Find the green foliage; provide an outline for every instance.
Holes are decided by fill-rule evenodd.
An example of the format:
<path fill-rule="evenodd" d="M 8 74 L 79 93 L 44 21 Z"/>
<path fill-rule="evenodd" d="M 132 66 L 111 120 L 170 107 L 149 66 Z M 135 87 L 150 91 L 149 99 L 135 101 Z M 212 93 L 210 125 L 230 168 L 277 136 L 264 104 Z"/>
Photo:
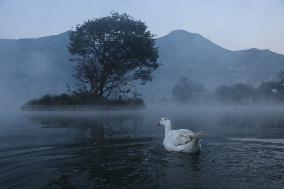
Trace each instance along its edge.
<path fill-rule="evenodd" d="M 260 97 L 264 100 L 284 100 L 284 86 L 282 81 L 278 82 L 264 82 L 260 85 L 258 89 L 261 95 Z"/>
<path fill-rule="evenodd" d="M 101 97 L 95 96 L 89 93 L 74 93 L 70 95 L 65 94 L 57 95 L 46 95 L 38 99 L 32 100 L 28 102 L 25 106 L 35 106 L 39 105 L 46 106 L 50 106 L 54 107 L 58 106 L 79 105 L 91 105 L 112 106 L 131 106 L 133 105 L 144 106 L 144 102 L 143 99 L 139 98 L 131 98 L 123 100 L 117 99 L 108 99 Z"/>
<path fill-rule="evenodd" d="M 245 102 L 269 101 L 283 101 L 284 99 L 284 85 L 281 78 L 280 78 L 280 82 L 273 81 L 261 83 L 258 87 L 252 87 L 245 84 L 235 84 L 231 86 L 228 86 L 224 85 L 217 88 L 215 92 L 216 97 L 220 100 L 224 101 Z"/>
<path fill-rule="evenodd" d="M 240 83 L 229 86 L 224 85 L 217 88 L 215 92 L 217 96 L 218 99 L 228 101 L 226 100 L 237 101 L 243 101 L 243 102 L 247 101 L 251 101 L 255 96 L 255 89 L 245 84 Z"/>
<path fill-rule="evenodd" d="M 158 50 L 155 46 L 155 42 L 154 35 L 147 31 L 147 25 L 139 20 L 135 20 L 127 14 L 112 13 L 111 16 L 89 20 L 83 24 L 76 27 L 76 31 L 72 32 L 70 38 L 71 42 L 69 46 L 69 52 L 76 57 L 71 60 L 76 62 L 74 77 L 80 82 L 82 90 L 96 96 L 104 97 L 108 97 L 113 89 L 126 85 L 130 80 L 138 80 L 142 83 L 153 80 L 151 74 L 153 70 L 157 69 L 159 65 L 157 62 L 158 56 Z"/>
<path fill-rule="evenodd" d="M 203 85 L 190 80 L 185 77 L 180 78 L 174 87 L 172 91 L 173 97 L 176 101 L 185 102 L 191 101 L 196 102 L 212 101 L 216 100 L 221 102 L 238 103 L 245 103 L 243 104 L 251 103 L 272 101 L 276 102 L 280 102 L 284 101 L 284 71 L 279 76 L 277 81 L 262 82 L 259 86 L 253 87 L 243 83 L 234 84 L 230 86 L 224 85 L 217 87 L 213 93 L 208 93 L 204 90 Z"/>
<path fill-rule="evenodd" d="M 181 77 L 175 85 L 172 91 L 172 94 L 175 100 L 179 101 L 184 102 L 188 101 L 194 98 L 198 98 L 204 93 L 204 89 L 202 84 L 197 83 L 193 81 L 191 81 L 186 77 Z"/>
<path fill-rule="evenodd" d="M 279 73 L 278 78 L 279 82 L 284 83 L 284 71 L 283 71 Z"/>

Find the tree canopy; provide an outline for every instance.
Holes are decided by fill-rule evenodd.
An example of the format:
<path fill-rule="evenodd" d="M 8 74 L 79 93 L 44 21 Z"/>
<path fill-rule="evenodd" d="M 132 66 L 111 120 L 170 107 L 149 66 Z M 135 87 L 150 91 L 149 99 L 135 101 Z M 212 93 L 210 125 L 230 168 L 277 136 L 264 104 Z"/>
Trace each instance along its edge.
<path fill-rule="evenodd" d="M 223 85 L 218 87 L 215 92 L 217 96 L 220 100 L 227 101 L 225 100 L 238 101 L 250 101 L 250 100 L 255 98 L 256 93 L 254 88 L 248 85 L 241 83 L 237 83 L 230 86 Z"/>
<path fill-rule="evenodd" d="M 151 72 L 159 67 L 158 58 L 158 50 L 155 46 L 155 41 L 154 36 L 147 28 L 146 24 L 140 20 L 136 20 L 126 14 L 111 13 L 111 16 L 89 20 L 81 25 L 77 26 L 75 31 L 71 33 L 70 40 L 69 51 L 75 57 L 71 60 L 76 62 L 76 65 L 74 69 L 74 75 L 81 85 L 79 89 L 97 96 L 108 97 L 113 89 L 126 85 L 133 80 L 140 81 L 140 85 L 152 80 Z"/>
<path fill-rule="evenodd" d="M 204 88 L 202 84 L 189 80 L 189 78 L 185 77 L 181 77 L 177 82 L 174 87 L 172 91 L 172 94 L 175 100 L 179 101 L 184 102 L 191 100 L 191 99 L 200 97 L 204 92 Z"/>

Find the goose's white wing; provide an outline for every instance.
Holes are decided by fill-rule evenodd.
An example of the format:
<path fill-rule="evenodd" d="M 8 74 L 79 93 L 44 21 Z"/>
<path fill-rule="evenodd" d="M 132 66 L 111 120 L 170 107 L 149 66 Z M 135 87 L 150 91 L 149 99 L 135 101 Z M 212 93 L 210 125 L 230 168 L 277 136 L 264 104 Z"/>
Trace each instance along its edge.
<path fill-rule="evenodd" d="M 178 130 L 173 130 L 174 132 L 175 137 L 174 144 L 177 145 L 183 145 L 191 141 L 192 140 L 195 133 L 189 130 L 185 129 L 182 129 Z"/>
<path fill-rule="evenodd" d="M 181 130 L 177 130 L 179 131 L 179 135 L 182 137 L 193 137 L 195 133 L 189 130 L 185 129 L 179 129 Z"/>

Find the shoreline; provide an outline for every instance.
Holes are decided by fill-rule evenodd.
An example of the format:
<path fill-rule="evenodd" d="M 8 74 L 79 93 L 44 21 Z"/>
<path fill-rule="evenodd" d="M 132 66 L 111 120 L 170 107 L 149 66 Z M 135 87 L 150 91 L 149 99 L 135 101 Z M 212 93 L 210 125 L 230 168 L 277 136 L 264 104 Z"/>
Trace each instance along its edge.
<path fill-rule="evenodd" d="M 124 106 L 114 105 L 65 105 L 57 106 L 39 105 L 25 105 L 20 108 L 21 111 L 95 111 L 102 110 L 100 111 L 109 110 L 137 110 L 145 108 L 145 106 L 137 105 L 128 105 Z"/>
<path fill-rule="evenodd" d="M 231 112 L 237 111 L 244 112 L 257 111 L 261 111 L 284 112 L 284 104 L 243 104 L 187 104 L 165 103 L 153 103 L 147 104 L 143 105 L 62 105 L 58 106 L 50 105 L 25 105 L 21 106 L 18 110 L 28 112 L 58 111 L 79 111 L 77 112 L 84 111 L 109 111 L 132 110 L 151 110 L 165 112 L 173 112 L 171 111 L 177 112 L 181 111 L 182 112 L 218 112 L 222 111 Z"/>

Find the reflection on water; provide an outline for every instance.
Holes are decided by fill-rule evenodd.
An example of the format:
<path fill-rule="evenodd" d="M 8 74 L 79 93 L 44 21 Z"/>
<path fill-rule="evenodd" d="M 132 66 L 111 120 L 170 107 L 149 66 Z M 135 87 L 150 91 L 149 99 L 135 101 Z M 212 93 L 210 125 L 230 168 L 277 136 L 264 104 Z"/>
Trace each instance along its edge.
<path fill-rule="evenodd" d="M 43 114 L 31 115 L 30 118 L 32 120 L 36 123 L 40 123 L 43 128 L 68 128 L 70 132 L 75 131 L 78 138 L 79 137 L 88 139 L 94 142 L 98 145 L 102 145 L 106 143 L 111 139 L 122 139 L 134 138 L 139 135 L 138 128 L 142 128 L 143 118 L 142 114 L 136 114 L 134 113 L 130 115 L 126 114 L 113 115 L 109 114 L 93 115 L 89 111 L 89 116 L 87 112 L 86 115 L 58 115 L 45 115 Z"/>
<path fill-rule="evenodd" d="M 178 112 L 146 111 L 126 111 L 118 112 L 114 111 L 100 112 L 43 112 L 19 113 L 11 115 L 2 115 L 0 121 L 0 188 L 253 188 L 282 188 L 284 184 L 282 176 L 284 172 L 284 164 L 283 160 L 284 154 L 284 118 L 282 113 L 231 111 L 213 112 L 188 112 L 182 111 Z M 206 132 L 202 143 L 202 153 L 193 155 L 172 153 L 164 151 L 162 144 L 164 130 L 154 127 L 155 123 L 163 116 L 169 117 L 172 121 L 175 128 L 188 128 L 195 131 L 200 130 Z"/>

